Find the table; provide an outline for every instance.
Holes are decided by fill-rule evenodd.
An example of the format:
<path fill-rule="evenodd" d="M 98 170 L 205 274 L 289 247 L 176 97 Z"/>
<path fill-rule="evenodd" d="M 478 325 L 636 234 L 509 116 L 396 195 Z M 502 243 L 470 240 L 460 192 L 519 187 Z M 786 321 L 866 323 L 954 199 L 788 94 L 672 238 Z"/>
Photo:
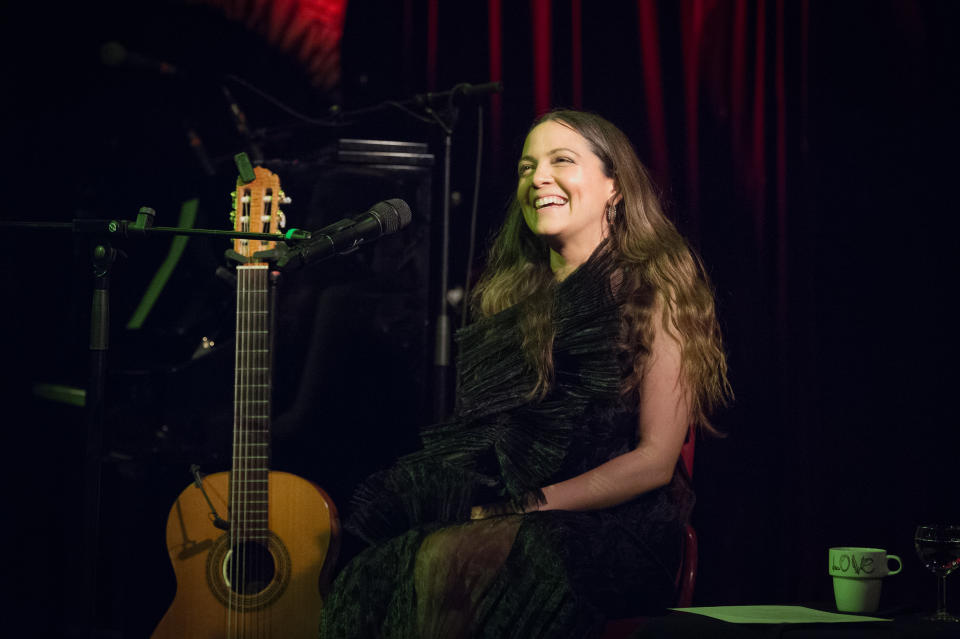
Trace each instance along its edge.
<path fill-rule="evenodd" d="M 891 618 L 891 621 L 831 623 L 787 623 L 761 624 L 731 623 L 700 615 L 682 612 L 671 612 L 664 616 L 648 618 L 641 628 L 631 635 L 631 639 L 778 639 L 782 637 L 788 639 L 960 639 L 960 623 L 935 623 L 922 620 L 920 614 L 913 612 L 907 613 L 901 610 L 881 610 L 871 616 Z M 822 610 L 831 610 L 827 607 L 817 607 Z"/>

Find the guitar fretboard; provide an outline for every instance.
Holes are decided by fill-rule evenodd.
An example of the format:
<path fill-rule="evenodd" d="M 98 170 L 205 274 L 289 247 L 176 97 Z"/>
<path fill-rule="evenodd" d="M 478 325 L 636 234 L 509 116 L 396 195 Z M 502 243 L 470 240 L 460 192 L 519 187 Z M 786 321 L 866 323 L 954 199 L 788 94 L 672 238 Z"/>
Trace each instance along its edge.
<path fill-rule="evenodd" d="M 237 267 L 238 286 L 237 293 L 233 461 L 230 483 L 230 530 L 242 540 L 266 539 L 268 535 L 268 476 L 270 457 L 271 374 L 271 351 L 268 279 L 269 271 L 267 264 L 248 264 Z"/>

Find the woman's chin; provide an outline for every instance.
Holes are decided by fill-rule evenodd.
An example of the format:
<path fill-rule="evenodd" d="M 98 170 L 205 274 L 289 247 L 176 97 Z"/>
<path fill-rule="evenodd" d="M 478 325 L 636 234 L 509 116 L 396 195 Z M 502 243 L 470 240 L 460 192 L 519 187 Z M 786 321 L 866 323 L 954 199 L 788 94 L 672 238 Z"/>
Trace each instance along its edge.
<path fill-rule="evenodd" d="M 545 238 L 558 236 L 563 233 L 566 225 L 560 221 L 552 219 L 549 215 L 540 215 L 535 221 L 535 223 L 530 225 L 531 230 L 537 235 Z"/>

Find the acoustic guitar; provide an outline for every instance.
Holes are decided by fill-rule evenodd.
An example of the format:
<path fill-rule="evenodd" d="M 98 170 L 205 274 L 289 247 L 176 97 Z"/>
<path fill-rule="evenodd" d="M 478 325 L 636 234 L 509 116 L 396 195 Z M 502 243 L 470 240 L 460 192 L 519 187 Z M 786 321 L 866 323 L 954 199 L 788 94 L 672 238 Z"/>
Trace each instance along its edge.
<path fill-rule="evenodd" d="M 295 475 L 269 470 L 272 363 L 270 269 L 267 263 L 247 263 L 237 266 L 237 297 L 232 470 L 202 477 L 195 471 L 196 482 L 184 490 L 174 503 L 167 522 L 166 541 L 177 582 L 176 597 L 152 635 L 156 639 L 315 638 L 322 608 L 322 594 L 327 586 L 339 543 L 339 522 L 333 502 L 321 488 Z M 276 174 L 256 166 L 252 183 L 238 180 L 232 217 L 236 231 L 277 233 L 284 219 L 279 206 L 284 197 Z M 235 240 L 234 250 L 248 259 L 258 251 L 272 249 L 272 243 L 255 240 Z"/>

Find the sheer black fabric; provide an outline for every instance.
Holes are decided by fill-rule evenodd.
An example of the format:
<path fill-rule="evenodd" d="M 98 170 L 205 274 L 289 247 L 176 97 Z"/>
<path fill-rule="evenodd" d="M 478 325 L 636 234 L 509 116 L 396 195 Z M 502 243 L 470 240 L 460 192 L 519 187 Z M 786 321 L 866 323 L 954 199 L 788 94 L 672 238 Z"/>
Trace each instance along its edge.
<path fill-rule="evenodd" d="M 554 290 L 554 385 L 544 400 L 529 400 L 536 376 L 524 360 L 518 323 L 521 304 L 480 321 L 459 332 L 458 403 L 453 419 L 423 430 L 423 448 L 360 485 L 346 527 L 372 544 L 341 572 L 322 613 L 321 638 L 372 637 L 425 638 L 478 637 L 598 637 L 605 618 L 658 612 L 673 602 L 682 530 L 693 504 L 693 494 L 679 465 L 670 484 L 612 508 L 588 512 L 546 511 L 469 521 L 470 507 L 488 502 L 542 499 L 541 488 L 589 470 L 637 446 L 637 398 L 619 391 L 631 357 L 620 341 L 622 300 L 611 283 L 617 270 L 611 253 L 602 247 Z"/>

